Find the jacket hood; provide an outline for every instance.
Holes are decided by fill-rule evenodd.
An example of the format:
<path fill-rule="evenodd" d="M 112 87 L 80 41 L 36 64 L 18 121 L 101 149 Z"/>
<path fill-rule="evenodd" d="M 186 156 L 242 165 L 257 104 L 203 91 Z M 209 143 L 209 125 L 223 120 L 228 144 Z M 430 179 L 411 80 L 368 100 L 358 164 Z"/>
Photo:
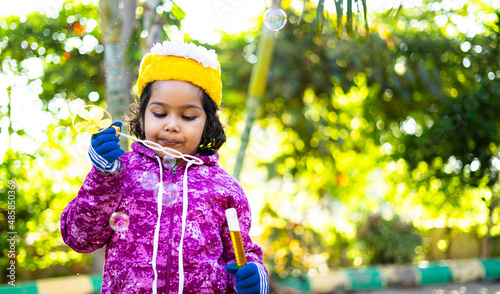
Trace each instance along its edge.
<path fill-rule="evenodd" d="M 157 155 L 154 150 L 143 145 L 137 142 L 132 142 L 131 146 L 132 150 L 133 150 L 139 153 L 147 156 L 156 161 Z M 197 153 L 194 156 L 202 160 L 204 166 L 205 165 L 210 165 L 208 166 L 218 165 L 218 162 L 219 156 L 218 152 L 214 151 L 213 155 L 203 156 Z"/>

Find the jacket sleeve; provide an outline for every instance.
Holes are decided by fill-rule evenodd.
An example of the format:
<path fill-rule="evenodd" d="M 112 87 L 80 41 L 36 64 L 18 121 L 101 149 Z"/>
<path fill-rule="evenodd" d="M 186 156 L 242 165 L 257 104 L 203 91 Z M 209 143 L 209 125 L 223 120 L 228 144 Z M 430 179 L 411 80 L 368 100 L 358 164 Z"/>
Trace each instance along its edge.
<path fill-rule="evenodd" d="M 67 206 L 61 214 L 60 224 L 62 237 L 65 243 L 74 250 L 81 253 L 88 253 L 100 248 L 106 244 L 114 232 L 109 225 L 109 219 L 119 204 L 122 196 L 124 172 L 124 166 L 115 173 L 111 174 L 102 172 L 92 167 L 77 195 Z"/>
<path fill-rule="evenodd" d="M 233 201 L 229 206 L 236 209 L 239 221 L 243 244 L 244 246 L 247 263 L 254 262 L 261 264 L 265 267 L 263 261 L 263 251 L 262 247 L 254 243 L 251 239 L 249 233 L 251 226 L 251 213 L 248 201 L 244 192 L 240 185 L 236 182 L 238 193 L 232 197 Z M 224 252 L 223 257 L 227 264 L 231 263 L 236 261 L 233 247 L 228 227 L 226 222 L 222 231 L 222 237 L 224 245 Z"/>

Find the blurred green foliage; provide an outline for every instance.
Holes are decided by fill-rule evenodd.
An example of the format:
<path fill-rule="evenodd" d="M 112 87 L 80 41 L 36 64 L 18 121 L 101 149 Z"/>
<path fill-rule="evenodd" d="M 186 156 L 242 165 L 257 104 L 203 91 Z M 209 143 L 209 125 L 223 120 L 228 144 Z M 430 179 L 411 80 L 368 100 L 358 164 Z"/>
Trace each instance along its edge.
<path fill-rule="evenodd" d="M 32 271 L 53 267 L 80 264 L 70 272 L 77 272 L 86 264 L 91 264 L 91 256 L 85 256 L 68 249 L 62 240 L 59 228 L 59 215 L 78 190 L 83 180 L 85 171 L 89 166 L 81 157 L 87 150 L 85 142 L 78 141 L 76 135 L 67 128 L 71 123 L 69 110 L 75 100 L 88 101 L 88 94 L 93 91 L 103 98 L 103 75 L 99 73 L 103 48 L 98 42 L 99 36 L 97 9 L 91 5 L 75 5 L 67 4 L 55 19 L 36 13 L 25 18 L 9 17 L 0 20 L 0 59 L 2 63 L 1 75 L 7 86 L 7 103 L 3 103 L 1 110 L 1 118 L 7 122 L 8 141 L 1 143 L 10 146 L 17 145 L 19 148 L 10 148 L 2 154 L 0 171 L 1 219 L 0 227 L 3 232 L 7 231 L 7 223 L 3 221 L 7 218 L 7 180 L 15 180 L 17 184 L 15 209 L 16 213 L 17 261 L 18 279 L 29 279 Z M 6 278 L 5 270 L 9 261 L 6 257 L 7 239 L 1 239 L 0 244 L 5 256 L 0 261 L 3 283 Z M 30 117 L 30 102 L 49 116 L 48 122 L 39 121 L 40 117 Z M 45 135 L 35 135 L 19 121 L 28 122 L 27 125 L 46 124 Z M 43 63 L 43 75 L 37 76 L 26 60 Z M 38 94 L 38 98 L 31 101 L 27 100 L 26 94 L 19 90 L 26 86 Z M 50 273 L 54 275 L 64 275 L 69 273 L 66 269 Z"/>
<path fill-rule="evenodd" d="M 62 240 L 59 228 L 59 216 L 66 205 L 77 193 L 90 167 L 87 154 L 88 139 L 71 131 L 71 114 L 84 104 L 90 103 L 106 107 L 104 91 L 105 80 L 103 66 L 103 46 L 98 8 L 91 4 L 85 5 L 78 1 L 67 1 L 60 12 L 51 18 L 36 12 L 25 17 L 11 16 L 0 20 L 0 59 L 2 63 L 1 74 L 6 86 L 6 90 L 1 107 L 0 120 L 7 122 L 1 132 L 8 135 L 5 144 L 10 147 L 2 154 L 0 172 L 1 218 L 0 229 L 7 231 L 7 206 L 8 180 L 15 180 L 17 184 L 16 203 L 16 223 L 18 280 L 38 278 L 47 276 L 89 272 L 93 256 L 79 254 L 68 248 Z M 140 45 L 145 41 L 138 38 L 142 27 L 136 26 L 127 57 L 133 69 L 137 67 L 141 56 Z M 178 16 L 183 17 L 184 13 L 174 4 L 172 10 L 157 17 L 156 21 L 179 25 Z M 0 243 L 4 256 L 0 261 L 3 283 L 7 277 L 4 273 L 9 262 L 7 240 L 3 238 Z M 31 102 L 23 96 L 22 89 L 28 87 L 39 96 Z M 43 136 L 29 129 L 32 124 L 45 124 Z M 37 76 L 33 67 L 27 61 L 41 64 L 43 68 L 42 76 Z M 28 103 L 34 104 L 36 118 L 30 117 L 29 107 L 22 107 Z M 41 117 L 49 117 L 48 122 L 32 121 Z M 136 11 L 138 20 L 142 22 L 142 9 Z M 52 268 L 37 275 L 31 275 L 36 270 L 42 270 Z M 29 121 L 26 126 L 17 121 Z"/>
<path fill-rule="evenodd" d="M 416 248 L 423 245 L 421 235 L 417 228 L 410 224 L 403 222 L 396 216 L 389 220 L 384 219 L 380 214 L 373 214 L 368 217 L 367 222 L 358 228 L 357 237 L 359 242 L 360 250 L 364 256 L 361 258 L 369 264 L 405 264 L 413 263 L 418 254 Z"/>
<path fill-rule="evenodd" d="M 277 39 L 266 97 L 260 104 L 255 128 L 265 135 L 251 137 L 255 145 L 280 146 L 269 160 L 260 160 L 259 164 L 266 167 L 270 189 L 266 190 L 267 205 L 261 215 L 268 243 L 275 252 L 289 252 L 286 258 L 267 257 L 280 277 L 321 271 L 317 266 L 305 267 L 307 254 L 292 257 L 289 245 L 295 240 L 307 248 L 312 248 L 302 235 L 286 234 L 289 224 L 300 224 L 303 230 L 321 236 L 315 243 L 320 252 L 328 253 L 333 248 L 345 248 L 335 255 L 325 254 L 324 260 L 328 267 L 368 264 L 380 261 L 358 249 L 356 231 L 366 223 L 368 215 L 382 211 L 388 225 L 400 216 L 422 229 L 445 226 L 464 231 L 475 230 L 478 238 L 496 242 L 500 234 L 498 173 L 499 169 L 500 119 L 493 114 L 500 112 L 498 39 L 499 28 L 498 15 L 486 2 L 464 3 L 456 9 L 431 1 L 410 9 L 402 9 L 399 15 L 374 21 L 369 37 L 356 36 L 338 41 L 333 34 L 335 24 L 323 28 L 325 34 L 318 36 L 314 29 L 314 11 L 303 13 L 303 23 L 298 24 L 298 13 L 291 8 L 287 12 L 290 24 L 274 35 Z M 394 252 L 393 260 L 411 260 L 407 252 L 414 252 L 419 242 L 409 242 L 412 248 Z M 253 59 L 247 49 L 258 41 L 248 42 L 241 53 L 249 62 Z M 468 18 L 474 19 L 474 28 L 462 26 Z M 302 258 L 301 267 L 293 267 L 292 261 Z M 484 251 L 485 256 L 494 254 L 494 247 Z M 416 261 L 425 258 L 421 249 Z M 282 223 L 281 228 L 270 224 Z M 257 155 L 264 157 L 265 151 Z"/>

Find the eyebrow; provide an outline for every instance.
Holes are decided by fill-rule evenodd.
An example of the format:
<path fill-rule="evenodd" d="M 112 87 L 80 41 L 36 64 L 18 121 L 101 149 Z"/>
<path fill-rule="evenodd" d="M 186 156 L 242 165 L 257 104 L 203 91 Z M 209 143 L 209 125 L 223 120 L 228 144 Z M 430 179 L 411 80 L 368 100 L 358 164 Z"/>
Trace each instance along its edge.
<path fill-rule="evenodd" d="M 179 108 L 183 109 L 196 108 L 203 111 L 203 110 L 200 106 L 193 104 L 186 104 L 179 107 Z M 166 103 L 155 101 L 154 101 L 149 104 L 151 105 L 158 105 L 164 107 L 170 107 L 170 105 Z"/>

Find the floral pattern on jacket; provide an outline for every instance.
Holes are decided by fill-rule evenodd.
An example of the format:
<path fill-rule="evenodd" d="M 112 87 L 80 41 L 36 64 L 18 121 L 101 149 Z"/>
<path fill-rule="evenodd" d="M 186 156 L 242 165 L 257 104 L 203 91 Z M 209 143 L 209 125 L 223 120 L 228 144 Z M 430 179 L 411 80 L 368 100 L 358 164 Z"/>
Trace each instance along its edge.
<path fill-rule="evenodd" d="M 77 196 L 70 202 L 61 215 L 61 229 L 63 240 L 76 252 L 89 253 L 106 245 L 106 253 L 102 288 L 101 293 L 151 293 L 154 276 L 152 265 L 154 231 L 156 225 L 158 212 L 153 190 L 144 188 L 141 182 L 144 173 L 153 173 L 159 176 L 160 168 L 157 157 L 153 150 L 134 142 L 131 151 L 120 157 L 122 166 L 115 174 L 108 174 L 93 168 L 87 176 Z M 235 261 L 234 253 L 224 211 L 231 206 L 237 210 L 247 261 L 262 264 L 263 249 L 252 242 L 249 236 L 251 217 L 248 201 L 240 184 L 218 165 L 218 153 L 209 156 L 197 156 L 205 164 L 190 166 L 188 170 L 188 210 L 183 249 L 184 275 L 184 293 L 235 293 L 234 277 L 225 271 L 224 266 Z M 182 204 L 182 184 L 186 163 L 174 169 L 163 168 L 163 181 L 175 184 L 179 193 L 177 201 L 172 206 L 163 206 L 161 219 L 157 263 L 157 281 L 158 293 L 177 293 L 179 282 L 178 265 L 179 244 L 181 236 Z M 127 215 L 130 221 L 128 229 L 122 232 L 115 231 L 110 227 L 109 220 L 113 212 L 121 212 Z"/>

